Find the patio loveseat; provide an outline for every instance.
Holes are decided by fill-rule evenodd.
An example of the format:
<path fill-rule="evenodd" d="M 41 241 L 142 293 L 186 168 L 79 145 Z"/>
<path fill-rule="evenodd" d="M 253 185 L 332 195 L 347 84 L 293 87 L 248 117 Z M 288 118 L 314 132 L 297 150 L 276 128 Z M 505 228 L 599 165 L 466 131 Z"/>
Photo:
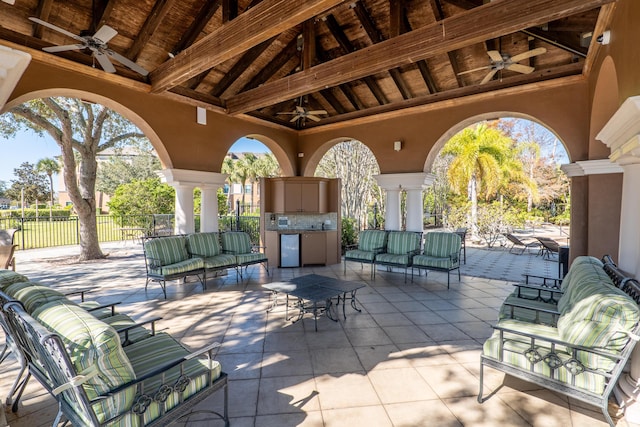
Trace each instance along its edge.
<path fill-rule="evenodd" d="M 639 319 L 640 285 L 633 279 L 609 276 L 600 260 L 592 257 L 578 257 L 573 263 L 566 277 L 555 285 L 517 284 L 513 293 L 505 300 L 492 336 L 484 342 L 480 368 L 480 385 L 478 401 L 483 403 L 483 367 L 487 366 L 571 397 L 600 407 L 607 422 L 613 427 L 613 422 L 608 412 L 608 400 L 630 356 L 640 332 Z M 621 270 L 615 270 L 616 274 L 622 274 Z M 622 284 L 622 290 L 615 285 Z"/>
<path fill-rule="evenodd" d="M 1 310 L 3 327 L 10 337 L 13 346 L 27 366 L 29 375 L 35 377 L 58 402 L 58 412 L 53 426 L 66 419 L 74 425 L 93 426 L 132 426 L 165 425 L 189 413 L 195 405 L 218 390 L 224 390 L 224 408 L 222 414 L 211 411 L 229 424 L 227 412 L 227 377 L 212 356 L 217 343 L 213 343 L 195 352 L 190 351 L 168 334 L 151 331 L 138 339 L 123 342 L 121 334 L 106 321 L 97 317 L 55 290 L 31 282 L 16 282 L 0 290 L 4 303 Z"/>
<path fill-rule="evenodd" d="M 269 275 L 268 260 L 264 252 L 257 251 L 250 243 L 249 235 L 244 232 L 207 232 L 191 234 L 149 238 L 143 242 L 147 277 L 145 287 L 147 289 L 149 282 L 159 282 L 166 300 L 166 281 L 181 279 L 191 276 L 196 276 L 203 285 L 203 290 L 206 290 L 207 273 L 234 268 L 242 279 L 242 267 L 258 263 L 262 263 Z"/>

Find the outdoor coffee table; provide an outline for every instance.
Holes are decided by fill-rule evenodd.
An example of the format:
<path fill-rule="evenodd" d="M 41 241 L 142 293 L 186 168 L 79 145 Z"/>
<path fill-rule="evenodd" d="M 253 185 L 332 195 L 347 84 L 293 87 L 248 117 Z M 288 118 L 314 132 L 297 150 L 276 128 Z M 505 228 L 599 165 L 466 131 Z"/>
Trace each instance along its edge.
<path fill-rule="evenodd" d="M 357 290 L 365 286 L 365 284 L 357 282 L 345 281 L 315 274 L 311 274 L 294 278 L 287 281 L 275 282 L 263 285 L 263 287 L 272 291 L 272 303 L 267 311 L 272 311 L 277 305 L 278 294 L 283 292 L 286 296 L 286 304 L 285 319 L 289 320 L 288 312 L 289 304 L 289 295 L 297 298 L 296 306 L 299 310 L 298 317 L 294 322 L 298 321 L 307 313 L 313 313 L 315 329 L 317 331 L 317 317 L 324 313 L 332 320 L 337 321 L 331 314 L 334 298 L 338 307 L 342 299 L 343 315 L 346 320 L 345 304 L 347 299 L 351 299 L 351 306 L 360 313 L 361 311 L 356 305 L 355 297 Z"/>

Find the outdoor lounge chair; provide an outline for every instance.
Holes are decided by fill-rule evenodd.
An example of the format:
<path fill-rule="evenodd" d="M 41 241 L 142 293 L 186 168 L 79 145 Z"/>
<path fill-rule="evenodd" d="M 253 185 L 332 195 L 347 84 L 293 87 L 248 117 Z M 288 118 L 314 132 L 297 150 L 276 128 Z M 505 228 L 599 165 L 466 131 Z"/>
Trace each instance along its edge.
<path fill-rule="evenodd" d="M 373 279 L 375 273 L 374 266 L 374 262 L 376 255 L 385 252 L 387 244 L 388 233 L 383 230 L 362 230 L 359 235 L 357 248 L 346 250 L 344 257 L 344 274 L 346 274 L 346 265 L 347 261 L 351 261 L 360 262 L 362 267 L 364 263 L 370 264 L 371 268 L 370 274 Z"/>
<path fill-rule="evenodd" d="M 559 243 L 554 240 L 550 238 L 544 237 L 536 237 L 540 244 L 543 258 L 550 259 L 553 253 L 558 254 L 559 252 L 559 247 L 560 247 Z"/>
<path fill-rule="evenodd" d="M 513 249 L 517 247 L 521 249 L 518 255 L 522 254 L 527 249 L 534 248 L 539 249 L 541 244 L 537 241 L 529 242 L 524 242 L 517 237 L 510 233 L 503 233 L 504 235 L 512 244 L 511 248 L 509 249 L 509 253 L 516 253 Z"/>
<path fill-rule="evenodd" d="M 265 271 L 269 276 L 268 259 L 264 252 L 261 251 L 262 247 L 254 246 L 251 243 L 249 234 L 241 231 L 228 231 L 221 234 L 221 240 L 223 253 L 235 256 L 236 260 L 236 269 L 239 274 L 241 279 L 243 279 L 243 274 L 242 272 L 243 266 L 246 272 L 249 265 L 260 264 L 264 267 Z"/>
<path fill-rule="evenodd" d="M 417 267 L 419 275 L 422 269 L 427 270 L 447 272 L 447 287 L 449 290 L 450 280 L 450 271 L 458 269 L 458 278 L 460 281 L 460 262 L 461 240 L 460 235 L 456 232 L 428 232 L 425 237 L 424 248 L 422 253 L 413 257 L 411 269 L 413 282 L 413 270 Z"/>

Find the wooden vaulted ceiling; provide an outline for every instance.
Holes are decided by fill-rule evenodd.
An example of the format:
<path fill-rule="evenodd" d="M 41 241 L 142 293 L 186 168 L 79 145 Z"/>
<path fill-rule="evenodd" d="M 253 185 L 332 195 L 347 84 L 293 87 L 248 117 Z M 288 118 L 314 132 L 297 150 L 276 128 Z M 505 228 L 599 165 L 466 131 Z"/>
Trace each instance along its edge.
<path fill-rule="evenodd" d="M 172 0 L 16 0 L 14 5 L 0 3 L 0 39 L 37 49 L 73 43 L 69 37 L 27 19 L 34 16 L 76 34 L 92 34 L 104 24 L 117 30 L 119 34 L 108 42 L 109 48 L 144 67 L 151 74 L 142 76 L 115 62 L 117 73 L 127 78 L 148 83 L 152 93 L 165 93 L 211 106 L 230 115 L 245 114 L 293 128 L 313 127 L 478 93 L 588 72 L 598 34 L 604 31 L 614 0 Z M 498 71 L 488 83 L 480 84 L 489 70 L 467 71 L 490 65 L 489 51 L 514 56 L 543 46 L 547 52 L 518 62 L 536 69 L 528 75 L 506 70 Z M 277 113 L 293 111 L 297 106 L 326 111 L 318 122 L 307 119 L 292 121 L 292 116 Z M 82 66 L 98 66 L 88 50 L 50 54 L 78 62 Z"/>

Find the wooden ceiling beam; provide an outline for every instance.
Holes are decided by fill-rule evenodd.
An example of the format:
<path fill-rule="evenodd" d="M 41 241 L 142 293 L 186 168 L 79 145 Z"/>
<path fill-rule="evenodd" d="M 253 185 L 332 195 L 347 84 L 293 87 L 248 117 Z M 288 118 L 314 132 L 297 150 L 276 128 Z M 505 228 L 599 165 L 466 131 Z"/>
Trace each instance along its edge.
<path fill-rule="evenodd" d="M 230 113 L 235 114 L 249 111 L 324 88 L 351 81 L 396 67 L 438 55 L 486 40 L 515 32 L 553 20 L 590 10 L 615 1 L 609 0 L 530 0 L 524 3 L 520 0 L 502 0 L 484 5 L 445 19 L 330 61 L 276 81 L 237 95 L 227 100 L 227 107 Z M 484 25 L 476 25 L 480 21 Z"/>
<path fill-rule="evenodd" d="M 318 92 L 332 107 L 338 114 L 343 114 L 347 112 L 347 111 L 342 105 L 337 98 L 330 89 L 323 89 Z"/>
<path fill-rule="evenodd" d="M 142 28 L 132 45 L 125 56 L 135 62 L 137 60 L 140 53 L 160 24 L 175 2 L 175 0 L 157 0 L 155 3 Z"/>
<path fill-rule="evenodd" d="M 297 37 L 294 37 L 280 53 L 273 59 L 244 86 L 241 90 L 241 92 L 255 88 L 263 84 L 279 70 L 294 56 L 298 53 L 297 46 Z"/>
<path fill-rule="evenodd" d="M 439 91 L 435 80 L 428 67 L 427 59 L 417 60 L 416 64 L 418 68 L 428 90 L 430 94 L 435 93 Z M 412 27 L 405 14 L 405 26 L 409 32 L 412 31 Z"/>
<path fill-rule="evenodd" d="M 52 5 L 54 0 L 40 0 L 38 3 L 35 14 L 35 18 L 36 17 L 44 21 L 48 21 Z M 35 23 L 32 24 L 33 29 L 32 33 L 33 37 L 42 38 L 44 26 Z"/>
<path fill-rule="evenodd" d="M 449 51 L 447 53 L 449 60 L 451 66 L 456 80 L 459 88 L 460 87 L 464 86 L 464 82 L 462 78 L 459 74 L 460 72 L 460 68 L 456 56 L 455 51 Z M 439 0 L 430 0 L 431 9 L 435 19 L 436 19 L 436 22 L 441 21 L 446 18 L 444 11 L 441 4 Z"/>
<path fill-rule="evenodd" d="M 273 37 L 248 50 L 242 56 L 222 78 L 216 85 L 210 95 L 218 97 L 222 95 L 227 88 L 249 68 L 250 64 L 254 62 L 271 44 L 277 37 Z"/>
<path fill-rule="evenodd" d="M 353 9 L 358 20 L 364 29 L 372 43 L 375 44 L 384 40 L 384 36 L 378 30 L 365 7 L 360 0 L 350 6 Z M 412 97 L 411 93 L 399 69 L 393 69 L 389 71 L 396 86 L 405 100 Z"/>
<path fill-rule="evenodd" d="M 312 67 L 317 64 L 316 41 L 316 36 L 314 20 L 308 20 L 303 23 L 302 36 L 302 43 L 303 48 L 302 52 L 301 67 L 304 70 Z"/>
<path fill-rule="evenodd" d="M 204 37 L 171 59 L 162 64 L 149 74 L 154 94 L 158 93 L 177 85 L 202 72 L 213 67 L 246 51 L 252 47 L 297 25 L 343 2 L 345 0 L 300 0 L 293 2 L 289 0 L 263 0 L 255 6 L 220 28 Z"/>
<path fill-rule="evenodd" d="M 356 49 L 346 35 L 333 15 L 331 14 L 324 17 L 324 21 L 327 27 L 340 46 L 344 54 L 348 54 L 356 50 Z M 379 104 L 384 104 L 388 103 L 388 99 L 378 84 L 375 78 L 371 76 L 364 76 L 362 79 L 377 100 Z"/>
<path fill-rule="evenodd" d="M 116 0 L 103 0 L 97 2 L 96 9 L 94 12 L 94 16 L 96 17 L 97 28 L 99 28 L 107 23 L 115 6 Z"/>
<path fill-rule="evenodd" d="M 480 0 L 476 1 L 464 0 L 443 0 L 447 3 L 451 4 L 464 10 L 469 10 L 482 5 L 484 1 Z"/>
<path fill-rule="evenodd" d="M 231 21 L 236 18 L 237 18 L 238 14 L 238 0 L 222 0 L 222 22 L 227 23 Z"/>
<path fill-rule="evenodd" d="M 221 0 L 206 0 L 191 25 L 183 35 L 178 43 L 172 51 L 174 55 L 180 52 L 193 44 L 219 8 Z"/>
<path fill-rule="evenodd" d="M 522 31 L 522 33 L 545 42 L 561 49 L 567 51 L 583 58 L 586 58 L 587 54 L 587 49 L 581 47 L 573 43 L 566 37 L 562 37 L 560 34 L 547 31 L 543 31 L 537 28 L 530 28 Z"/>

